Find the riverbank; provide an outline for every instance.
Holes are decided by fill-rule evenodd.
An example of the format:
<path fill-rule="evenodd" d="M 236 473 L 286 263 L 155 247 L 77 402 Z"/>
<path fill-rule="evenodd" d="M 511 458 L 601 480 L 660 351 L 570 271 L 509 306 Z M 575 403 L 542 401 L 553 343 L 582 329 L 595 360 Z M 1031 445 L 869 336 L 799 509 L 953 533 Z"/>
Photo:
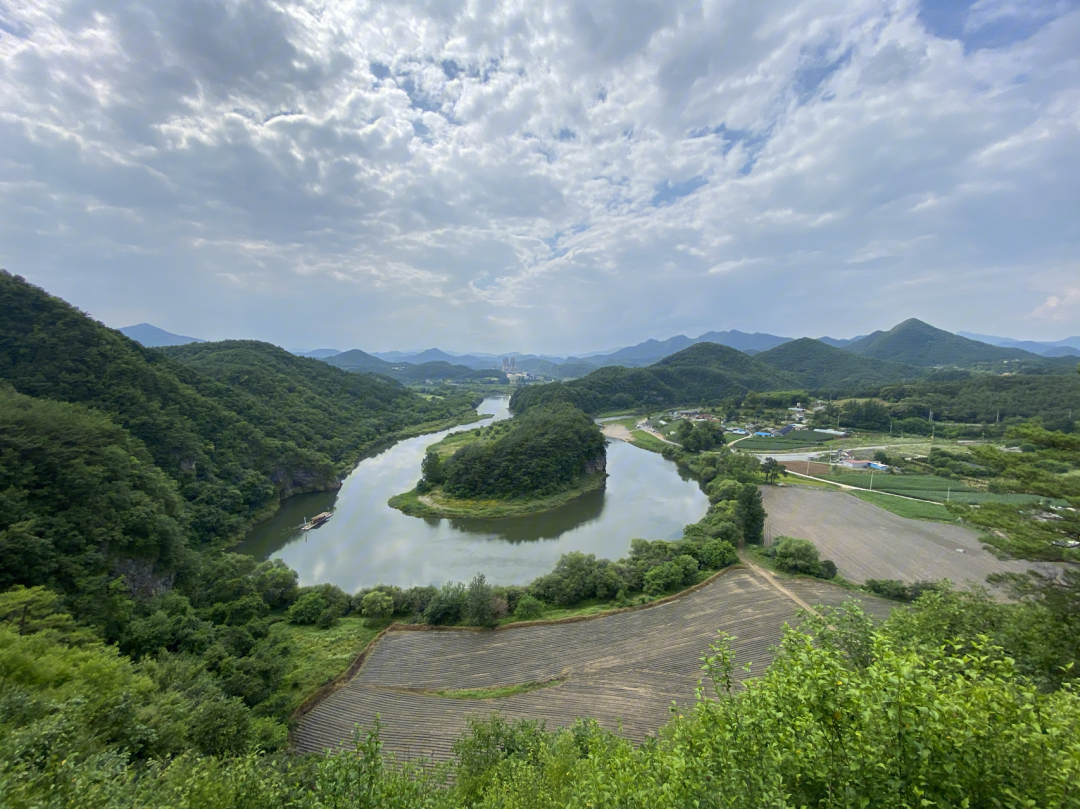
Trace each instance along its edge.
<path fill-rule="evenodd" d="M 562 506 L 588 493 L 604 488 L 608 476 L 604 471 L 581 477 L 567 490 L 543 497 L 502 500 L 492 498 L 486 499 L 470 499 L 449 497 L 438 486 L 422 496 L 415 489 L 390 498 L 387 504 L 407 515 L 419 517 L 478 518 L 493 518 L 512 517 L 542 513 Z"/>

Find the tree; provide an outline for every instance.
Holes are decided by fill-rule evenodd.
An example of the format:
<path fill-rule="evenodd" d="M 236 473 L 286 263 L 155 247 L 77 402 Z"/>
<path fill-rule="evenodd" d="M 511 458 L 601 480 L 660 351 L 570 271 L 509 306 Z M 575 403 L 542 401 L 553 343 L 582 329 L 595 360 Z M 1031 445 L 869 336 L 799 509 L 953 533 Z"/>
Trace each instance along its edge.
<path fill-rule="evenodd" d="M 777 541 L 769 550 L 777 567 L 785 572 L 815 575 L 819 565 L 819 555 L 815 546 L 808 540 L 790 537 L 780 537 Z"/>
<path fill-rule="evenodd" d="M 439 485 L 443 483 L 445 479 L 445 472 L 441 458 L 437 452 L 429 450 L 422 461 L 421 468 L 423 479 L 431 485 Z"/>
<path fill-rule="evenodd" d="M 394 603 L 393 598 L 389 594 L 378 591 L 373 591 L 366 594 L 361 603 L 361 612 L 363 616 L 373 621 L 383 620 L 392 616 L 394 609 Z"/>
<path fill-rule="evenodd" d="M 765 475 L 765 479 L 766 483 L 775 483 L 780 475 L 787 476 L 788 474 L 786 466 L 780 463 L 774 458 L 768 456 L 761 466 L 761 470 Z"/>
<path fill-rule="evenodd" d="M 766 513 L 763 505 L 761 493 L 753 483 L 743 483 L 738 497 L 736 509 L 736 517 L 745 542 L 753 544 L 761 544 Z"/>
<path fill-rule="evenodd" d="M 466 598 L 465 615 L 467 622 L 473 626 L 488 627 L 494 626 L 496 622 L 493 607 L 493 594 L 491 585 L 487 583 L 486 578 L 482 573 L 478 573 L 470 583 L 468 589 Z"/>
<path fill-rule="evenodd" d="M 694 425 L 689 419 L 681 419 L 676 429 L 677 438 L 680 443 L 685 443 L 691 436 L 694 432 Z"/>
<path fill-rule="evenodd" d="M 528 621 L 538 619 L 543 612 L 545 603 L 526 592 L 519 598 L 514 611 L 514 618 L 520 621 Z"/>

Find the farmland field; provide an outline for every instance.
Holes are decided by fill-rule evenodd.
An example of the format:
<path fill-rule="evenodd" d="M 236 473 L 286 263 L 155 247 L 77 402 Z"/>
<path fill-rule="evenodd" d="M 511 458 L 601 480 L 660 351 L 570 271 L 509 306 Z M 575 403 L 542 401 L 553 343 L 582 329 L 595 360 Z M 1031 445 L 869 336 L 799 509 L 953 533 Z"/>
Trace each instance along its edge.
<path fill-rule="evenodd" d="M 741 450 L 753 452 L 790 451 L 805 448 L 822 448 L 823 451 L 829 449 L 823 445 L 828 441 L 834 440 L 837 436 L 825 435 L 808 430 L 791 432 L 787 436 L 769 437 L 763 437 L 753 436 L 740 440 L 737 446 Z"/>
<path fill-rule="evenodd" d="M 449 759 L 453 742 L 466 728 L 466 718 L 498 711 L 510 719 L 543 719 L 549 727 L 569 725 L 578 717 L 590 717 L 640 743 L 666 722 L 672 703 L 691 705 L 700 673 L 700 658 L 721 629 L 738 637 L 734 643 L 737 665 L 752 661 L 751 676 L 760 675 L 773 657 L 770 649 L 780 640 L 783 624 L 796 620 L 798 605 L 757 574 L 734 568 L 705 587 L 673 601 L 639 610 L 569 623 L 513 627 L 494 631 L 391 631 L 376 644 L 356 676 L 300 719 L 293 738 L 300 751 L 319 751 L 347 744 L 357 722 L 369 728 L 377 713 L 385 726 L 380 738 L 399 759 Z M 853 594 L 824 582 L 784 579 L 784 587 L 809 604 L 840 605 Z M 494 699 L 445 698 L 435 692 L 501 688 L 541 682 L 550 686 Z M 858 595 L 866 610 L 883 618 L 894 605 L 880 599 Z"/>
<path fill-rule="evenodd" d="M 1040 500 L 1039 496 L 1022 494 L 996 494 L 972 489 L 963 482 L 934 475 L 905 474 L 895 475 L 878 473 L 873 476 L 873 490 L 888 492 L 940 503 L 948 501 L 972 504 L 991 502 L 1024 503 Z M 863 488 L 869 488 L 872 476 L 866 472 L 834 472 L 817 475 L 827 480 L 841 484 Z M 796 461 L 791 468 L 795 471 L 804 471 Z"/>
<path fill-rule="evenodd" d="M 995 572 L 1023 572 L 1038 565 L 1034 563 L 999 560 L 983 548 L 975 531 L 957 524 L 945 524 L 903 518 L 844 492 L 772 486 L 761 489 L 767 514 L 766 541 L 781 535 L 805 538 L 815 543 L 822 559 L 833 559 L 842 577 L 858 583 L 871 579 L 899 579 L 907 582 L 948 578 L 958 585 L 985 585 L 986 575 Z"/>
<path fill-rule="evenodd" d="M 953 522 L 955 518 L 942 503 L 897 497 L 888 494 L 858 490 L 850 492 L 853 496 L 905 518 L 912 519 L 922 519 L 943 522 Z"/>

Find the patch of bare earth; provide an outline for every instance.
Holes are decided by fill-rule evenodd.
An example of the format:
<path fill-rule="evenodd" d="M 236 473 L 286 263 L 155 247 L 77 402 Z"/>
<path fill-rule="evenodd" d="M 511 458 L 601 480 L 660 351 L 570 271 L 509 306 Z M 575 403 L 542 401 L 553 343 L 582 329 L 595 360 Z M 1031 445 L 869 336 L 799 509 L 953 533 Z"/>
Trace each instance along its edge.
<path fill-rule="evenodd" d="M 322 751 L 347 745 L 357 723 L 369 728 L 377 713 L 384 724 L 382 741 L 400 759 L 449 759 L 453 741 L 465 730 L 467 717 L 500 712 L 509 719 L 543 719 L 549 728 L 568 725 L 580 717 L 590 717 L 640 743 L 668 720 L 673 702 L 684 707 L 694 703 L 702 656 L 720 629 L 738 637 L 733 645 L 738 667 L 750 660 L 752 677 L 761 674 L 770 662 L 784 625 L 795 620 L 800 609 L 793 599 L 750 570 L 734 569 L 708 585 L 681 598 L 649 608 L 569 623 L 513 627 L 495 631 L 391 631 L 371 650 L 358 675 L 300 719 L 293 740 L 300 751 Z M 502 698 L 484 700 L 450 699 L 407 690 L 463 690 L 548 681 L 563 678 L 558 685 Z M 809 604 L 839 605 L 852 594 L 828 583 L 785 581 L 783 585 Z M 889 602 L 860 595 L 865 608 L 881 618 L 893 607 Z"/>
<path fill-rule="evenodd" d="M 834 560 L 842 577 L 858 583 L 871 579 L 897 579 L 907 582 L 948 578 L 958 586 L 977 585 L 986 586 L 986 575 L 996 572 L 1023 572 L 1035 566 L 1034 562 L 1000 561 L 983 547 L 976 532 L 964 526 L 903 518 L 844 492 L 792 487 L 762 487 L 762 493 L 767 514 L 766 539 L 770 541 L 777 536 L 795 536 L 813 541 L 822 559 Z"/>

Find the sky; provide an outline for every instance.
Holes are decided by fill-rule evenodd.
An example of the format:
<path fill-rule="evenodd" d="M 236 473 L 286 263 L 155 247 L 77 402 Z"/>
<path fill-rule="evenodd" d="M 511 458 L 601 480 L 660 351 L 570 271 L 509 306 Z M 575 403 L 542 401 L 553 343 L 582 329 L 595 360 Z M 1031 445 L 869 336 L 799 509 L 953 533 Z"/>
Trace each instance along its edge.
<path fill-rule="evenodd" d="M 170 331 L 208 339 L 254 338 L 297 349 L 583 352 L 726 328 L 791 336 L 853 337 L 915 317 L 946 329 L 1051 341 L 1080 333 L 1080 0 L 707 0 L 514 0 L 356 2 L 229 0 L 0 0 L 0 264 L 115 328 L 147 321 Z"/>

